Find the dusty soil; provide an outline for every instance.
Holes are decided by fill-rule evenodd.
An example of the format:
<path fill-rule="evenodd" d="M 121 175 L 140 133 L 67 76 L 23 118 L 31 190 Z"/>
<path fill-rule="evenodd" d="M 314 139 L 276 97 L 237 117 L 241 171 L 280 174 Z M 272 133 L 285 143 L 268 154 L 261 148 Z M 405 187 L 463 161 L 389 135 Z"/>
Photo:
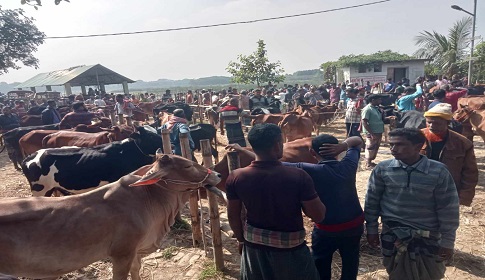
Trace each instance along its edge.
<path fill-rule="evenodd" d="M 224 260 L 226 269 L 221 273 L 214 270 L 211 262 L 212 254 L 209 225 L 205 223 L 205 230 L 207 242 L 207 250 L 192 247 L 191 234 L 190 230 L 181 228 L 172 231 L 168 236 L 159 251 L 145 258 L 142 273 L 143 279 L 237 279 L 239 272 L 239 264 L 240 258 L 237 252 L 235 240 L 223 233 Z M 446 272 L 446 279 L 485 279 L 485 145 L 477 136 L 474 143 L 480 175 L 475 197 L 472 207 L 460 207 L 460 226 L 457 233 L 455 256 Z M 0 198 L 13 197 L 26 197 L 30 195 L 27 181 L 21 172 L 15 170 L 9 161 L 5 151 L 0 156 Z M 362 239 L 359 273 L 359 279 L 387 279 L 387 275 L 383 267 L 380 263 L 380 252 L 369 247 L 364 239 Z M 109 260 L 104 260 L 64 276 L 59 279 L 111 279 L 111 266 Z M 366 186 L 370 171 L 360 169 L 357 175 L 357 183 L 358 193 L 362 203 L 365 196 Z M 344 125 L 340 120 L 322 129 L 321 133 L 330 133 L 343 140 L 345 132 Z M 335 252 L 333 265 L 334 279 L 338 279 L 341 264 L 339 254 Z M 377 162 L 392 157 L 385 143 L 378 153 Z M 225 207 L 220 206 L 221 222 L 227 224 Z M 183 217 L 189 221 L 188 206 L 183 211 Z M 311 227 L 310 221 L 306 219 L 306 227 L 309 234 Z M 204 213 L 207 213 L 207 201 L 203 200 Z M 226 138 L 219 135 L 219 141 L 225 144 Z M 224 154 L 223 144 L 219 146 L 220 155 Z M 204 214 L 204 221 L 208 220 L 208 215 Z M 310 234 L 307 239 L 311 243 Z M 195 154 L 200 159 L 201 154 Z"/>

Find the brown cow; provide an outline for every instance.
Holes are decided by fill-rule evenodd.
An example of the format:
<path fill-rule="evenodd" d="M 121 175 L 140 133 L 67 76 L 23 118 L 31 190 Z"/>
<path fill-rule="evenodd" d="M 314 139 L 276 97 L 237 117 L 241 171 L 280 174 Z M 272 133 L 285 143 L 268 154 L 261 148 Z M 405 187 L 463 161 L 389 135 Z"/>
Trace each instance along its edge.
<path fill-rule="evenodd" d="M 53 133 L 55 133 L 59 131 L 60 130 L 33 130 L 23 136 L 19 139 L 19 144 L 22 154 L 23 158 L 41 149 L 42 149 L 42 140 L 47 136 Z"/>
<path fill-rule="evenodd" d="M 485 96 L 475 95 L 470 95 L 466 97 L 459 98 L 457 103 L 458 109 L 455 113 L 455 119 L 459 118 L 463 119 L 462 121 L 463 129 L 461 134 L 468 138 L 469 140 L 473 141 L 473 136 L 475 135 L 472 124 L 470 124 L 469 118 L 465 117 L 466 113 L 459 109 L 466 107 L 472 110 L 481 110 L 485 109 Z M 460 117 L 456 115 L 461 115 Z"/>
<path fill-rule="evenodd" d="M 251 124 L 253 126 L 256 124 L 264 123 L 268 123 L 277 124 L 282 121 L 285 115 L 286 114 L 263 114 L 259 115 L 252 115 L 248 116 L 248 118 L 252 119 Z"/>
<path fill-rule="evenodd" d="M 295 111 L 301 115 L 308 117 L 312 119 L 315 133 L 319 136 L 319 131 L 321 124 L 326 125 L 328 121 L 332 119 L 338 107 L 335 103 L 334 105 L 322 106 L 304 105 L 300 105 Z"/>
<path fill-rule="evenodd" d="M 472 131 L 471 140 L 473 139 L 473 131 L 482 138 L 485 143 L 485 110 L 475 110 L 468 107 L 462 107 L 456 111 L 454 115 L 454 119 L 465 124 L 469 123 L 473 129 Z M 464 134 L 469 139 L 469 134 L 466 135 Z M 464 124 L 464 130 L 466 127 Z"/>
<path fill-rule="evenodd" d="M 56 148 L 68 146 L 87 147 L 91 147 L 116 141 L 120 141 L 127 138 L 121 138 L 124 136 L 121 132 L 119 127 L 114 127 L 114 132 L 107 132 L 107 131 L 96 133 L 88 133 L 72 131 L 64 131 L 62 130 L 52 134 L 45 136 L 42 141 L 42 148 Z"/>
<path fill-rule="evenodd" d="M 314 124 L 311 118 L 294 114 L 287 114 L 283 119 L 278 125 L 281 129 L 283 134 L 283 138 L 286 143 L 286 141 L 290 142 L 299 139 L 307 137 L 311 137 L 314 125 Z"/>
<path fill-rule="evenodd" d="M 299 162 L 317 163 L 318 162 L 314 156 L 310 153 L 312 138 L 308 137 L 310 138 L 305 138 L 296 140 L 291 142 L 284 143 L 283 156 L 279 161 L 292 162 L 294 163 Z M 225 191 L 225 183 L 227 178 L 229 174 L 228 165 L 227 155 L 225 155 L 221 161 L 214 166 L 215 171 L 221 174 L 221 182 L 217 186 L 218 189 Z M 249 165 L 254 159 L 247 154 L 241 152 L 239 153 L 240 159 L 240 166 L 245 167 Z M 250 150 L 249 148 L 246 149 Z"/>
<path fill-rule="evenodd" d="M 107 258 L 111 259 L 112 265 L 113 279 L 127 279 L 130 273 L 133 280 L 140 280 L 141 258 L 158 250 L 164 237 L 169 231 L 174 222 L 175 215 L 185 204 L 191 191 L 204 187 L 221 195 L 213 186 L 220 182 L 219 175 L 191 161 L 178 156 L 157 154 L 157 161 L 151 165 L 145 166 L 113 183 L 80 195 L 57 198 L 35 197 L 0 200 L 0 247 L 2 251 L 0 255 L 0 275 L 4 274 L 37 279 L 55 279 L 62 275 L 89 265 L 94 262 Z M 33 235 L 44 238 L 42 243 Z"/>
<path fill-rule="evenodd" d="M 139 102 L 136 107 L 137 107 L 142 110 L 146 114 L 150 116 L 153 115 L 153 109 L 157 106 L 161 104 L 162 102 L 160 99 L 159 101 L 147 102 Z"/>

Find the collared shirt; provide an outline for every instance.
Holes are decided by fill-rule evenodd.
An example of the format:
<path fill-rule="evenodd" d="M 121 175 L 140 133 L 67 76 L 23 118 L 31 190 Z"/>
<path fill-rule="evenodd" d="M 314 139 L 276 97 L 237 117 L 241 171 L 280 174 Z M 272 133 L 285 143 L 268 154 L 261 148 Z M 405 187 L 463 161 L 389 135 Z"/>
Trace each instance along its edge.
<path fill-rule="evenodd" d="M 423 93 L 422 87 L 418 84 L 417 86 L 416 84 L 416 92 L 412 94 L 407 95 L 400 97 L 396 104 L 397 104 L 399 111 L 406 111 L 415 110 L 416 108 L 414 102 L 414 100 L 422 95 Z"/>
<path fill-rule="evenodd" d="M 444 164 L 430 159 L 422 155 L 420 160 L 412 166 L 408 166 L 399 160 L 393 159 L 382 161 L 375 167 L 369 179 L 364 211 L 368 234 L 378 234 L 378 218 L 381 217 L 382 222 L 395 221 L 417 229 L 439 232 L 442 237 L 441 246 L 447 248 L 453 248 L 457 229 L 459 224 L 459 204 L 457 191 L 451 175 Z"/>
<path fill-rule="evenodd" d="M 359 107 L 358 109 L 360 99 L 356 98 L 354 99 L 348 98 L 347 101 L 347 108 L 345 116 L 345 122 L 348 123 L 360 123 L 361 119 L 361 116 L 358 111 Z"/>
<path fill-rule="evenodd" d="M 384 132 L 384 123 L 382 119 L 382 114 L 378 107 L 367 104 L 363 109 L 361 113 L 361 118 L 364 119 L 368 120 L 369 126 L 371 130 L 371 132 L 375 134 L 382 133 Z M 365 133 L 369 133 L 366 129 L 364 125 L 363 127 L 363 132 Z"/>

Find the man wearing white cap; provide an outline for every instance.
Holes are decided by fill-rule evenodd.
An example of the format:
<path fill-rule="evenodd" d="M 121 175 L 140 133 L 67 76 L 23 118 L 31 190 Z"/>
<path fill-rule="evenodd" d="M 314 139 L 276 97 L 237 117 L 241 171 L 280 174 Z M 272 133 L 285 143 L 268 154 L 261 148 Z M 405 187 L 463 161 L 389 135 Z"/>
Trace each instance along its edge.
<path fill-rule="evenodd" d="M 472 142 L 463 136 L 455 132 L 450 130 L 448 126 L 452 118 L 452 106 L 447 103 L 439 103 L 431 109 L 424 113 L 426 119 L 427 127 L 422 130 L 426 137 L 427 141 L 422 147 L 421 154 L 425 155 L 429 158 L 441 162 L 446 165 L 454 180 L 459 196 L 460 204 L 470 206 L 475 194 L 475 188 L 478 182 L 478 170 Z"/>

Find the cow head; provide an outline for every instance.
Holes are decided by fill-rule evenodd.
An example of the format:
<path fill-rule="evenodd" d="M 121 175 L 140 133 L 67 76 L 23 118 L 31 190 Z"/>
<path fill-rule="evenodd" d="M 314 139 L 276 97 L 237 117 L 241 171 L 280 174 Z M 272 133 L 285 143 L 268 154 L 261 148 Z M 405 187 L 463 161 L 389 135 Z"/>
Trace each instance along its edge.
<path fill-rule="evenodd" d="M 199 189 L 197 188 L 204 186 L 222 197 L 222 194 L 217 192 L 213 186 L 217 185 L 221 181 L 220 174 L 196 163 L 192 161 L 179 156 L 163 154 L 160 149 L 157 152 L 157 160 L 152 164 L 150 169 L 143 175 L 141 179 L 131 185 L 132 186 L 138 186 L 162 184 L 171 190 L 182 192 Z"/>
<path fill-rule="evenodd" d="M 135 128 L 135 132 L 130 135 L 130 138 L 134 140 L 136 144 L 140 151 L 146 155 L 154 155 L 158 148 L 162 148 L 162 140 L 161 136 L 157 134 L 155 130 L 150 127 L 140 126 Z"/>
<path fill-rule="evenodd" d="M 460 105 L 461 108 L 456 111 L 453 116 L 453 120 L 454 119 L 457 121 L 462 123 L 467 121 L 470 117 L 473 112 L 474 111 L 467 106 L 465 105 Z"/>

